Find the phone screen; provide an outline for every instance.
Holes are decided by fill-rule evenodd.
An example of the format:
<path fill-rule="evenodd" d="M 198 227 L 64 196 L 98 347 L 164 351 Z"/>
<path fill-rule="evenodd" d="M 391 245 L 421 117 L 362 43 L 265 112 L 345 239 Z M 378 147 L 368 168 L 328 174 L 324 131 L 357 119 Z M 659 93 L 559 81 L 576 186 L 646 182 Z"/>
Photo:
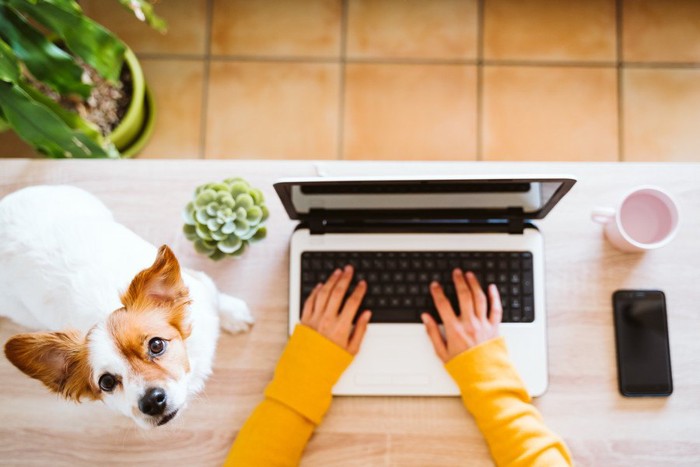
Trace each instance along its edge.
<path fill-rule="evenodd" d="M 665 296 L 662 291 L 619 290 L 614 293 L 613 298 L 619 384 L 620 391 L 624 396 L 668 395 L 672 393 L 672 382 L 668 333 L 665 300 Z"/>

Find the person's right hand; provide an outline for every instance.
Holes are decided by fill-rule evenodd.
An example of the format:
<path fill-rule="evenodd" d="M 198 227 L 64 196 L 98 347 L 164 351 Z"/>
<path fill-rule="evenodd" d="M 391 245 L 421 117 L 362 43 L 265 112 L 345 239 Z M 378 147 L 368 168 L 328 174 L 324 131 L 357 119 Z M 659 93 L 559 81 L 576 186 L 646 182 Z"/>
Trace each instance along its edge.
<path fill-rule="evenodd" d="M 455 269 L 452 274 L 461 314 L 457 317 L 440 284 L 436 282 L 430 283 L 430 291 L 438 312 L 443 322 L 445 333 L 445 338 L 441 335 L 438 325 L 429 313 L 423 313 L 421 317 L 438 356 L 445 363 L 454 357 L 468 349 L 498 336 L 498 326 L 502 317 L 502 306 L 498 290 L 494 284 L 489 285 L 488 291 L 491 304 L 490 318 L 487 313 L 488 306 L 486 297 L 476 277 L 470 272 L 464 273 L 459 269 Z"/>
<path fill-rule="evenodd" d="M 315 330 L 351 354 L 356 355 L 359 349 L 372 313 L 367 309 L 360 315 L 353 330 L 352 320 L 357 313 L 367 288 L 366 281 L 360 281 L 340 309 L 353 276 L 353 267 L 348 265 L 342 270 L 336 269 L 324 284 L 319 283 L 313 290 L 305 302 L 302 313 L 301 323 Z"/>

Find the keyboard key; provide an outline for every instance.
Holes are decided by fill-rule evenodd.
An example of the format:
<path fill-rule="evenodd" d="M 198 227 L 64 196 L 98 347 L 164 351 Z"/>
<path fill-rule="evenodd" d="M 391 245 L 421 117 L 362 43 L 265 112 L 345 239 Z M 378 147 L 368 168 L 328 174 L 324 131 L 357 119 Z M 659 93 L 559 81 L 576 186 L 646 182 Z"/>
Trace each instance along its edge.
<path fill-rule="evenodd" d="M 523 291 L 524 294 L 530 295 L 534 293 L 533 280 L 533 276 L 532 271 L 526 271 L 523 275 L 522 283 Z"/>
<path fill-rule="evenodd" d="M 523 297 L 523 303 L 522 312 L 524 321 L 530 321 L 534 320 L 534 301 L 532 296 Z"/>

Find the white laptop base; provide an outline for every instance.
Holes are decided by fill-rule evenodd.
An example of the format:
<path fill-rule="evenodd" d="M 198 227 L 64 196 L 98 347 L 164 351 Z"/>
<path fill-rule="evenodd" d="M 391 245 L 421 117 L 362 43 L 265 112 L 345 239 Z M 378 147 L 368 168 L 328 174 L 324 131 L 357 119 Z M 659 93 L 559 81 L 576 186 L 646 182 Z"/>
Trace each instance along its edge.
<path fill-rule="evenodd" d="M 525 228 L 523 234 L 494 233 L 404 234 L 333 234 L 311 235 L 308 229 L 297 229 L 292 236 L 290 258 L 290 335 L 300 319 L 300 262 L 302 253 L 308 251 L 531 251 L 533 256 L 534 298 L 534 321 L 529 323 L 502 323 L 499 327 L 500 335 L 505 337 L 510 357 L 532 396 L 543 395 L 548 384 L 546 334 L 546 317 L 544 291 L 544 264 L 542 235 L 534 228 Z M 408 396 L 459 395 L 459 390 L 436 355 L 422 324 L 370 323 L 360 351 L 332 391 L 336 395 L 404 395 Z"/>

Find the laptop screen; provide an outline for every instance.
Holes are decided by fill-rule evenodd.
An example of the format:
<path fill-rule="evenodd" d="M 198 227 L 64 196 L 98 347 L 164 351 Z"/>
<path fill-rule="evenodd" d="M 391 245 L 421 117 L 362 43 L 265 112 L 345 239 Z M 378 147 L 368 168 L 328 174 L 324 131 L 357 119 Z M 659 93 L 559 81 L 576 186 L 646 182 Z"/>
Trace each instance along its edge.
<path fill-rule="evenodd" d="M 568 178 L 490 178 L 461 179 L 443 178 L 399 179 L 333 179 L 319 178 L 302 180 L 288 180 L 274 184 L 291 218 L 302 219 L 323 211 L 324 216 L 343 216 L 358 214 L 371 217 L 375 215 L 385 217 L 432 217 L 439 216 L 449 218 L 467 216 L 495 218 L 511 215 L 520 215 L 525 218 L 542 218 L 570 188 L 575 180 Z"/>

